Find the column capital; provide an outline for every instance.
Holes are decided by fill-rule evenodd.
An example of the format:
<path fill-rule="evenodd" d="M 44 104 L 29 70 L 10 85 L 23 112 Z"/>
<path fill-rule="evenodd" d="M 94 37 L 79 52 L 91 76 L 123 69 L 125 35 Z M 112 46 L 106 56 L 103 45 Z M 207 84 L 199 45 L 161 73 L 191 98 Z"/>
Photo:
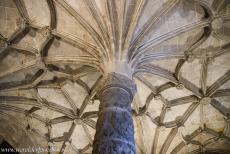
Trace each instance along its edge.
<path fill-rule="evenodd" d="M 103 95 L 103 93 L 106 89 L 113 88 L 120 88 L 124 90 L 129 93 L 131 99 L 133 98 L 137 90 L 136 86 L 133 80 L 129 78 L 128 77 L 121 74 L 114 72 L 110 72 L 112 73 L 109 73 L 103 87 L 100 91 L 99 94 L 99 98 L 102 93 Z"/>

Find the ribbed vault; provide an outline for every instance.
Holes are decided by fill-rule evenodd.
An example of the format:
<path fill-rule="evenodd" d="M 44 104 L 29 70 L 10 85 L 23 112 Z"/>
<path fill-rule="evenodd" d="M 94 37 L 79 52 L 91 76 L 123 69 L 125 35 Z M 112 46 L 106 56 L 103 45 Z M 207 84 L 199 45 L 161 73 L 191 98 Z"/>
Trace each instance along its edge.
<path fill-rule="evenodd" d="M 10 131 L 3 131 L 8 128 L 21 130 L 34 144 L 40 144 L 50 149 L 55 146 L 62 153 L 91 153 L 96 124 L 99 103 L 98 94 L 106 79 L 109 72 L 117 72 L 134 80 L 137 86 L 137 92 L 132 103 L 132 114 L 134 122 L 136 149 L 137 153 L 153 154 L 174 153 L 229 152 L 230 136 L 230 51 L 230 5 L 229 0 L 38 0 L 0 0 L 0 121 L 0 136 L 10 143 L 20 143 L 17 138 L 7 137 Z M 4 121 L 11 121 L 8 125 Z"/>

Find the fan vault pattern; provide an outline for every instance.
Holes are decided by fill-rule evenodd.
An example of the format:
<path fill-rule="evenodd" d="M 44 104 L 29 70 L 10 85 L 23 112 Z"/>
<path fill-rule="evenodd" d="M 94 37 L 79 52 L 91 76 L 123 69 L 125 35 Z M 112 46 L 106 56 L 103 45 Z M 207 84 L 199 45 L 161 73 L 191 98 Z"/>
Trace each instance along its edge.
<path fill-rule="evenodd" d="M 136 147 L 137 153 L 174 153 L 229 152 L 230 136 L 230 88 L 230 55 L 229 51 L 230 33 L 230 5 L 229 0 L 115 0 L 6 0 L 0 0 L 0 115 L 0 136 L 6 140 L 14 147 L 37 146 L 58 149 L 57 153 L 91 153 L 97 118 L 99 102 L 97 93 L 103 85 L 109 72 L 117 72 L 133 79 L 137 86 L 137 93 L 132 104 L 132 113 L 134 122 Z"/>

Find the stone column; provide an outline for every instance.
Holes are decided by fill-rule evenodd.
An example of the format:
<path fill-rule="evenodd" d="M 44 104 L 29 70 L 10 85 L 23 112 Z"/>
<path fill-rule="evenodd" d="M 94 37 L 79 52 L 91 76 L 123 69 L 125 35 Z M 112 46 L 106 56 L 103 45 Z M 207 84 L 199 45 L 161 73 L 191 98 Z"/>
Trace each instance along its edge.
<path fill-rule="evenodd" d="M 100 104 L 99 108 L 98 119 L 96 127 L 96 132 L 93 145 L 93 154 L 135 154 L 134 130 L 132 117 L 131 110 L 131 104 L 134 95 L 136 91 L 136 87 L 133 81 L 127 77 L 117 73 L 109 73 L 107 81 L 104 87 L 101 91 L 99 95 Z"/>

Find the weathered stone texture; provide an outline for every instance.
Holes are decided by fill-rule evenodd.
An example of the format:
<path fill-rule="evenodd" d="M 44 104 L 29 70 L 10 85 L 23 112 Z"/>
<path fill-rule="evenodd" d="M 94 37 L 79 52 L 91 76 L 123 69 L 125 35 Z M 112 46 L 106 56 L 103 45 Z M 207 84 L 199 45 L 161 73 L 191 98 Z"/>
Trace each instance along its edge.
<path fill-rule="evenodd" d="M 108 75 L 108 79 L 104 87 L 101 91 L 99 98 L 101 103 L 99 108 L 99 112 L 97 124 L 96 129 L 97 130 L 94 141 L 94 146 L 93 153 L 108 154 L 131 154 L 135 153 L 134 133 L 134 129 L 132 117 L 131 112 L 131 103 L 133 98 L 133 94 L 134 94 L 136 90 L 135 85 L 133 81 L 124 76 L 114 73 Z"/>

